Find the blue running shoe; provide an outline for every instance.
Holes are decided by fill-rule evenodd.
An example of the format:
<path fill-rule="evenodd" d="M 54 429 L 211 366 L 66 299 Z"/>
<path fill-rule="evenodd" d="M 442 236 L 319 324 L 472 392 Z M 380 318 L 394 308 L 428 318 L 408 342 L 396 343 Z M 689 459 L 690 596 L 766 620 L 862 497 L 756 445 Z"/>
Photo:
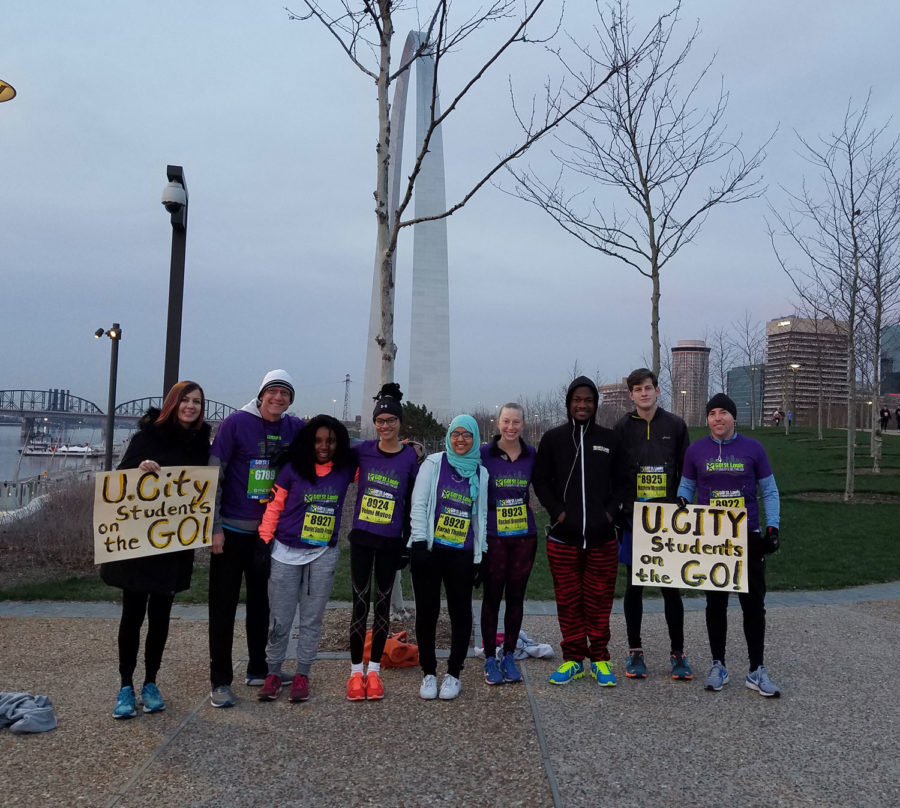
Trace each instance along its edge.
<path fill-rule="evenodd" d="M 672 653 L 670 657 L 671 673 L 672 679 L 685 681 L 693 679 L 693 673 L 687 661 L 686 657 L 683 653 L 677 654 Z"/>
<path fill-rule="evenodd" d="M 136 716 L 136 705 L 134 689 L 130 686 L 126 686 L 121 688 L 118 694 L 113 714 L 114 719 L 126 719 Z"/>
<path fill-rule="evenodd" d="M 149 682 L 143 685 L 141 692 L 141 698 L 144 713 L 153 713 L 165 710 L 165 705 L 159 690 L 155 683 Z"/>
<path fill-rule="evenodd" d="M 573 680 L 582 678 L 584 675 L 584 667 L 581 661 L 566 660 L 562 664 L 549 678 L 550 683 L 558 685 L 563 685 L 568 683 Z"/>
<path fill-rule="evenodd" d="M 484 666 L 484 676 L 485 682 L 489 685 L 500 685 L 504 683 L 504 677 L 497 660 L 495 656 L 491 656 L 486 659 Z"/>
<path fill-rule="evenodd" d="M 728 683 L 729 679 L 728 671 L 724 664 L 718 660 L 714 660 L 706 679 L 705 690 L 720 691 L 724 685 Z"/>
<path fill-rule="evenodd" d="M 504 681 L 508 683 L 517 683 L 522 681 L 522 675 L 516 664 L 515 658 L 513 653 L 506 653 L 502 658 L 500 665 L 500 669 L 503 675 Z"/>
<path fill-rule="evenodd" d="M 755 690 L 765 697 L 780 697 L 780 690 L 770 678 L 764 665 L 760 665 L 756 670 L 748 673 L 745 682 L 745 686 L 750 689 Z"/>
<path fill-rule="evenodd" d="M 644 660 L 643 651 L 639 649 L 630 650 L 626 662 L 625 670 L 627 678 L 635 678 L 642 679 L 647 677 L 647 669 Z"/>
<path fill-rule="evenodd" d="M 591 677 L 595 679 L 600 686 L 611 687 L 617 684 L 616 678 L 612 672 L 608 662 L 604 660 L 590 662 L 590 667 Z"/>

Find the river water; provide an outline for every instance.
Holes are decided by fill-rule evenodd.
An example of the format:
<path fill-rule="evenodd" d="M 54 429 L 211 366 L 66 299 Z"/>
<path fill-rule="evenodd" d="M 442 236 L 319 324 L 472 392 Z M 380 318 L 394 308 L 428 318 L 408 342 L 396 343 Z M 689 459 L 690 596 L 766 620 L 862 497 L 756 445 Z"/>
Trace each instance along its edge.
<path fill-rule="evenodd" d="M 60 472 L 102 468 L 103 456 L 93 458 L 54 456 L 26 456 L 20 458 L 19 451 L 23 443 L 23 438 L 20 424 L 13 425 L 0 425 L 0 482 L 27 479 L 47 474 L 51 476 Z M 81 428 L 65 431 L 64 442 L 102 447 L 104 442 L 104 429 Z M 115 441 L 118 446 L 124 445 L 133 431 L 129 428 L 115 430 Z M 50 438 L 55 442 L 58 437 L 54 434 Z"/>

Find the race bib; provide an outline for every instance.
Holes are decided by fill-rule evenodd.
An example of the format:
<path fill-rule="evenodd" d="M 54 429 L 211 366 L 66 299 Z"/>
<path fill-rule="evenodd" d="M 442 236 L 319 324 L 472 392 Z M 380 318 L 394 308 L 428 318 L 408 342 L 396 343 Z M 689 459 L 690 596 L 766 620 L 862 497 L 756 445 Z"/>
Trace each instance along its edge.
<path fill-rule="evenodd" d="M 710 494 L 709 506 L 733 508 L 745 508 L 745 501 L 741 490 L 713 490 Z"/>
<path fill-rule="evenodd" d="M 434 531 L 434 542 L 448 546 L 460 548 L 464 545 L 468 532 L 471 520 L 468 512 L 444 506 L 439 516 Z"/>
<path fill-rule="evenodd" d="M 391 493 L 371 488 L 366 490 L 360 501 L 359 520 L 373 524 L 384 525 L 391 523 L 394 514 L 395 502 Z"/>
<path fill-rule="evenodd" d="M 252 459 L 250 463 L 247 490 L 247 498 L 253 500 L 268 500 L 276 477 L 277 470 L 270 467 L 269 459 Z"/>
<path fill-rule="evenodd" d="M 663 466 L 642 466 L 637 474 L 637 482 L 636 491 L 638 501 L 644 501 L 665 498 L 667 491 L 667 476 Z"/>
<path fill-rule="evenodd" d="M 497 525 L 497 533 L 504 536 L 521 535 L 527 534 L 528 525 L 526 505 L 522 498 L 514 499 L 498 500 L 496 509 Z"/>
<path fill-rule="evenodd" d="M 334 535 L 335 524 L 336 520 L 334 507 L 318 504 L 311 504 L 306 511 L 301 532 L 301 539 L 308 544 L 323 546 L 328 544 Z"/>

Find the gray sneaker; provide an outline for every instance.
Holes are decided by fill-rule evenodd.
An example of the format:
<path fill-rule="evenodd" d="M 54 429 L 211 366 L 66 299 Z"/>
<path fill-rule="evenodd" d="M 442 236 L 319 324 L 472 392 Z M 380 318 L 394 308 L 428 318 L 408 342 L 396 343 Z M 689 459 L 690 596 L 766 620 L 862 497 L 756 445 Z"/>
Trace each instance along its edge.
<path fill-rule="evenodd" d="M 770 678 L 764 665 L 760 665 L 756 670 L 748 673 L 745 682 L 745 686 L 750 689 L 755 690 L 765 697 L 780 697 L 780 690 Z"/>
<path fill-rule="evenodd" d="M 212 706 L 217 708 L 228 707 L 232 707 L 236 702 L 236 698 L 230 686 L 226 685 L 222 685 L 214 688 L 210 693 L 210 701 Z"/>
<path fill-rule="evenodd" d="M 706 679 L 705 690 L 720 691 L 724 685 L 728 683 L 729 679 L 728 671 L 724 664 L 718 660 L 714 660 Z"/>

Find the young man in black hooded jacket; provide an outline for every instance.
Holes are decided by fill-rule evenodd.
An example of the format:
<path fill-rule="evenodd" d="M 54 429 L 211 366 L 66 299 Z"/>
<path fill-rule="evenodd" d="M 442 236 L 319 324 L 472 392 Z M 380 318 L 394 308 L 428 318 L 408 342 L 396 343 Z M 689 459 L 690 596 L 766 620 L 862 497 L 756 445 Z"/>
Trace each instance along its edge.
<path fill-rule="evenodd" d="M 594 423 L 599 399 L 596 384 L 582 375 L 571 382 L 566 395 L 567 423 L 548 431 L 540 441 L 533 474 L 533 488 L 551 518 L 547 538 L 547 554 L 553 581 L 562 640 L 563 664 L 549 677 L 552 684 L 564 684 L 584 676 L 584 658 L 589 657 L 591 676 L 602 686 L 614 686 L 616 679 L 609 666 L 609 618 L 613 601 L 618 560 L 618 549 L 614 525 L 621 497 L 619 489 L 619 442 L 613 431 Z"/>

